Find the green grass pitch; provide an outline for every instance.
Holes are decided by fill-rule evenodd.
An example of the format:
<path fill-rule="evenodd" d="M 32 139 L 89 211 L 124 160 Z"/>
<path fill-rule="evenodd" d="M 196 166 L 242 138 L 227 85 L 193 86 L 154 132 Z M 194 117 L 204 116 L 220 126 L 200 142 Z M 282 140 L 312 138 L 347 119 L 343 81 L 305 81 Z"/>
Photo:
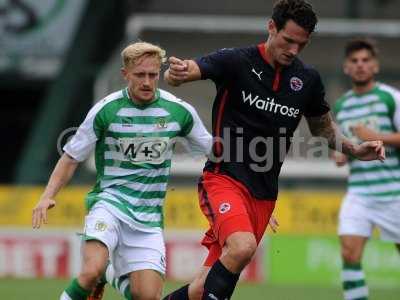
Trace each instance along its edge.
<path fill-rule="evenodd" d="M 277 286 L 265 284 L 240 284 L 236 290 L 232 300 L 317 300 L 321 299 L 326 300 L 341 300 L 341 292 L 339 288 L 310 287 L 282 286 Z M 58 300 L 61 292 L 68 283 L 68 280 L 30 279 L 22 280 L 0 278 L 0 299 L 9 300 Z M 371 293 L 370 300 L 400 300 L 400 286 L 396 289 L 371 289 Z M 113 300 L 122 299 L 108 284 L 104 300 Z M 181 285 L 182 284 L 167 282 L 165 289 L 166 293 Z"/>

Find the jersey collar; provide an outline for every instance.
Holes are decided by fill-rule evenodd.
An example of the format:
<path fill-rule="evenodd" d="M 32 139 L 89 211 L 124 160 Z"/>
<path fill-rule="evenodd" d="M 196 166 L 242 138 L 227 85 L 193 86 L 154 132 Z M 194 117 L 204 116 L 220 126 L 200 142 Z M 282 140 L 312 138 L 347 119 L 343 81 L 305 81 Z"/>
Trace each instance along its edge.
<path fill-rule="evenodd" d="M 155 103 L 157 103 L 160 98 L 160 93 L 159 89 L 157 89 L 155 95 L 155 99 L 149 103 L 140 105 L 133 101 L 128 92 L 128 88 L 127 86 L 124 90 L 123 88 L 123 96 L 128 100 L 130 104 L 136 108 L 140 109 L 144 109 L 154 104 Z"/>
<path fill-rule="evenodd" d="M 271 64 L 269 59 L 268 58 L 267 54 L 268 50 L 266 46 L 266 44 L 265 42 L 257 45 L 257 46 L 259 53 L 263 59 L 265 63 L 266 63 L 272 67 L 276 69 L 281 69 L 281 65 L 277 64 L 274 64 L 274 66 Z"/>
<path fill-rule="evenodd" d="M 277 92 L 278 91 L 280 87 L 281 77 L 281 73 L 282 69 L 281 65 L 277 64 L 276 63 L 274 70 L 275 70 L 275 74 L 272 86 L 273 91 Z M 267 52 L 266 43 L 259 43 L 257 47 L 260 54 L 263 59 L 267 64 L 269 67 L 273 68 L 273 67 L 269 62 L 267 55 Z"/>

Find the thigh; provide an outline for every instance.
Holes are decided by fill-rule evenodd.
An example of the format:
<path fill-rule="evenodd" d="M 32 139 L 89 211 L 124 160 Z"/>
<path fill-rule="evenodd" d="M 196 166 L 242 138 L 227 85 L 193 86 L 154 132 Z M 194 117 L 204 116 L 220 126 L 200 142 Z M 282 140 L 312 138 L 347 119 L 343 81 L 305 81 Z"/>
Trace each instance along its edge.
<path fill-rule="evenodd" d="M 207 233 L 205 238 L 202 244 L 217 242 L 223 247 L 226 238 L 232 233 L 238 231 L 245 232 L 253 232 L 253 229 L 246 204 L 247 199 L 240 186 L 232 179 L 227 176 L 205 172 L 202 179 L 199 184 L 199 198 L 201 210 L 208 220 L 210 225 L 210 229 Z"/>
<path fill-rule="evenodd" d="M 89 213 L 85 218 L 85 223 L 83 239 L 86 241 L 95 240 L 100 242 L 105 245 L 108 249 L 111 256 L 118 244 L 120 221 L 106 209 L 97 203 L 89 212 Z"/>
<path fill-rule="evenodd" d="M 364 200 L 358 196 L 350 195 L 349 194 L 344 197 L 339 214 L 338 234 L 341 236 L 344 235 L 367 237 L 371 236 L 374 225 L 372 221 L 373 215 L 373 211 Z"/>
<path fill-rule="evenodd" d="M 109 252 L 106 246 L 101 242 L 97 240 L 88 240 L 90 241 L 85 241 L 82 247 L 82 270 L 85 274 L 85 272 L 93 272 L 97 273 L 101 272 L 106 269 L 108 263 L 109 257 Z"/>
<path fill-rule="evenodd" d="M 161 299 L 164 281 L 163 276 L 158 272 L 154 270 L 138 270 L 140 271 L 135 271 L 129 274 L 129 278 L 131 289 L 132 299 Z"/>
<path fill-rule="evenodd" d="M 119 245 L 115 252 L 114 263 L 116 276 L 121 276 L 132 272 L 144 270 L 153 270 L 164 276 L 166 268 L 165 251 L 165 245 L 162 231 L 146 232 L 135 230 L 130 227 L 126 224 L 121 224 L 121 231 Z"/>
<path fill-rule="evenodd" d="M 202 245 L 208 248 L 209 253 L 203 265 L 208 267 L 211 266 L 221 255 L 222 249 L 228 236 L 236 232 L 249 232 L 254 234 L 254 230 L 248 212 L 245 202 L 246 200 L 242 189 L 234 180 L 227 176 L 205 172 L 199 183 L 199 200 L 201 209 L 203 213 L 209 221 L 210 228 L 206 233 L 202 241 Z"/>

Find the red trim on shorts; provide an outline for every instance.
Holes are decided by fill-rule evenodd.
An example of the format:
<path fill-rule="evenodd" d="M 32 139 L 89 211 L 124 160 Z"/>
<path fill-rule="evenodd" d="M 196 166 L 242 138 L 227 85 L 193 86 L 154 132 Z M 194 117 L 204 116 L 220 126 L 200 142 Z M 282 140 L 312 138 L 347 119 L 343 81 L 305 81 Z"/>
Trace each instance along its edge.
<path fill-rule="evenodd" d="M 204 188 L 203 183 L 203 179 L 200 179 L 199 186 L 198 184 L 198 189 L 200 197 L 200 204 L 206 206 L 208 211 L 206 217 L 211 219 L 210 222 L 214 222 L 215 218 L 215 214 L 209 201 L 206 190 Z"/>
<path fill-rule="evenodd" d="M 221 124 L 225 106 L 228 96 L 228 90 L 225 90 L 221 99 L 220 105 L 218 110 L 217 117 L 214 130 L 215 132 L 215 137 L 220 138 L 221 138 Z M 222 153 L 222 146 L 220 141 L 216 139 L 215 144 L 215 153 L 216 157 L 220 157 Z M 216 165 L 215 169 L 215 173 L 219 173 L 220 169 L 220 163 L 219 161 Z"/>

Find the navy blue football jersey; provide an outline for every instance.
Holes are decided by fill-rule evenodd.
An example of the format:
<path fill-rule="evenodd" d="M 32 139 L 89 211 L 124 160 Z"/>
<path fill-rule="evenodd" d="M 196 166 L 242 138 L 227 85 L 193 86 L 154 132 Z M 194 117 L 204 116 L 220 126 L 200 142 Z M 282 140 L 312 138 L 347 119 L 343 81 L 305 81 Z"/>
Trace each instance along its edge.
<path fill-rule="evenodd" d="M 304 64 L 297 58 L 288 66 L 274 68 L 269 64 L 265 55 L 265 44 L 243 48 L 233 48 L 223 49 L 195 60 L 201 71 L 202 79 L 210 79 L 215 83 L 217 92 L 213 106 L 212 119 L 214 143 L 213 155 L 206 163 L 205 170 L 226 174 L 243 183 L 256 199 L 276 200 L 278 191 L 278 178 L 284 158 L 291 144 L 291 138 L 299 123 L 302 116 L 310 117 L 323 115 L 329 111 L 329 107 L 325 100 L 325 92 L 319 73 L 314 69 Z"/>

